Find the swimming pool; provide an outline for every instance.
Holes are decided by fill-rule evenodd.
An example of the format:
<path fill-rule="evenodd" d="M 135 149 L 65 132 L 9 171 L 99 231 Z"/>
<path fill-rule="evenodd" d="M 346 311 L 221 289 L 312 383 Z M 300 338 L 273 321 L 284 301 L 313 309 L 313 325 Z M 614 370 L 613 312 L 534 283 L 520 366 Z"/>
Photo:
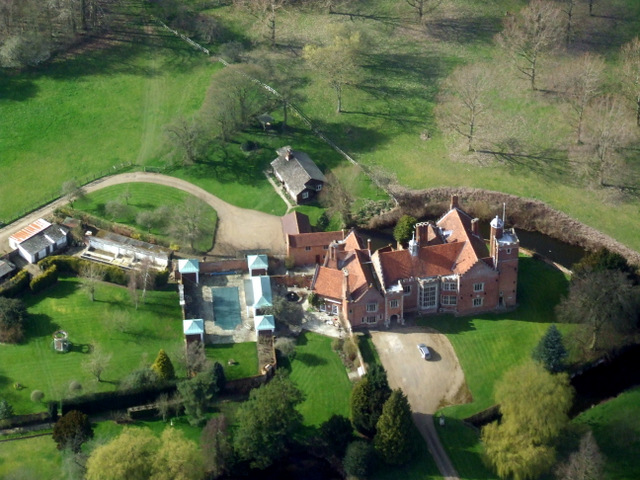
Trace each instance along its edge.
<path fill-rule="evenodd" d="M 241 318 L 238 287 L 216 287 L 212 289 L 213 305 L 215 325 L 225 330 L 234 330 L 241 322 Z"/>

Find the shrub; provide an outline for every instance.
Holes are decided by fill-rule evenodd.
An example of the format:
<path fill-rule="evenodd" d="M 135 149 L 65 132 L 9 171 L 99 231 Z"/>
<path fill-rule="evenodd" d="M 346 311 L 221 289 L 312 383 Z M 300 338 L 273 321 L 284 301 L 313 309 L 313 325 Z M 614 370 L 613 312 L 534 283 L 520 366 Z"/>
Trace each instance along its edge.
<path fill-rule="evenodd" d="M 250 141 L 246 141 L 241 144 L 241 150 L 244 152 L 249 152 L 254 150 L 258 148 L 258 144 L 255 142 L 248 140 Z"/>
<path fill-rule="evenodd" d="M 120 390 L 127 390 L 144 388 L 155 385 L 159 379 L 158 374 L 150 368 L 141 368 L 130 373 L 122 380 L 119 386 Z"/>
<path fill-rule="evenodd" d="M 284 262 L 285 268 L 288 270 L 293 269 L 295 266 L 295 258 L 292 256 L 287 256 L 286 258 L 285 256 Z"/>
<path fill-rule="evenodd" d="M 358 347 L 354 340 L 351 338 L 344 342 L 343 351 L 346 360 L 352 363 L 356 360 L 358 352 Z"/>
<path fill-rule="evenodd" d="M 9 343 L 18 343 L 23 339 L 24 333 L 24 324 L 26 317 L 26 309 L 22 301 L 18 299 L 0 297 L 0 342 Z"/>
<path fill-rule="evenodd" d="M 161 349 L 158 354 L 151 368 L 161 380 L 169 380 L 175 378 L 175 371 L 172 363 L 170 359 L 164 350 L 165 349 Z"/>
<path fill-rule="evenodd" d="M 7 297 L 17 297 L 23 294 L 27 289 L 29 285 L 30 280 L 30 276 L 27 270 L 22 269 L 16 275 L 6 282 L 4 288 L 0 290 L 0 295 Z"/>
<path fill-rule="evenodd" d="M 59 450 L 63 450 L 68 448 L 75 452 L 79 452 L 82 444 L 87 440 L 93 437 L 93 429 L 87 415 L 77 410 L 72 410 L 58 419 L 54 427 L 52 436 Z"/>
<path fill-rule="evenodd" d="M 40 390 L 33 390 L 30 396 L 31 400 L 36 403 L 41 402 L 44 397 L 44 393 Z"/>
<path fill-rule="evenodd" d="M 343 466 L 344 470 L 348 475 L 362 478 L 368 476 L 372 469 L 374 459 L 374 451 L 372 447 L 368 442 L 361 440 L 357 440 L 348 445 L 343 462 Z"/>
<path fill-rule="evenodd" d="M 0 420 L 3 420 L 9 418 L 13 416 L 13 408 L 5 399 L 1 399 L 3 400 L 0 400 Z"/>
<path fill-rule="evenodd" d="M 78 275 L 92 263 L 88 260 L 65 255 L 49 256 L 37 263 L 42 270 L 47 269 L 54 265 L 57 267 L 59 273 L 62 273 Z M 101 275 L 104 281 L 121 285 L 126 285 L 128 281 L 127 273 L 122 269 L 118 267 L 110 265 L 98 265 L 98 271 Z"/>
<path fill-rule="evenodd" d="M 353 427 L 349 419 L 343 416 L 334 414 L 330 419 L 323 423 L 320 427 L 320 437 L 323 442 L 331 452 L 341 458 L 345 453 L 347 447 L 353 439 Z"/>
<path fill-rule="evenodd" d="M 308 304 L 315 308 L 318 308 L 321 302 L 321 299 L 316 293 L 312 292 L 308 295 Z"/>
<path fill-rule="evenodd" d="M 75 395 L 78 394 L 82 391 L 82 386 L 78 381 L 74 380 L 72 380 L 69 385 L 69 392 Z"/>
<path fill-rule="evenodd" d="M 58 280 L 58 271 L 56 265 L 53 265 L 48 268 L 41 274 L 35 277 L 31 280 L 29 284 L 30 288 L 33 293 L 37 293 L 55 284 Z"/>
<path fill-rule="evenodd" d="M 166 286 L 168 282 L 169 276 L 170 273 L 168 269 L 164 269 L 156 274 L 155 279 L 155 287 L 158 288 L 162 288 Z"/>
<path fill-rule="evenodd" d="M 285 337 L 278 337 L 275 343 L 275 348 L 279 351 L 282 356 L 291 360 L 295 357 L 295 352 L 296 342 L 293 338 Z"/>

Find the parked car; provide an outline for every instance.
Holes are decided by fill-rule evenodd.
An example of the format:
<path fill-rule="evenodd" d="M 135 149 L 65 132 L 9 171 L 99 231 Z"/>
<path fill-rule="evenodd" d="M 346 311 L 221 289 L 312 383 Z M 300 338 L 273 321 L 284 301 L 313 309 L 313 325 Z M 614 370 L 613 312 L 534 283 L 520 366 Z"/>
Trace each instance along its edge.
<path fill-rule="evenodd" d="M 421 356 L 426 360 L 430 360 L 431 358 L 431 353 L 428 347 L 424 344 L 418 344 L 417 346 Z"/>

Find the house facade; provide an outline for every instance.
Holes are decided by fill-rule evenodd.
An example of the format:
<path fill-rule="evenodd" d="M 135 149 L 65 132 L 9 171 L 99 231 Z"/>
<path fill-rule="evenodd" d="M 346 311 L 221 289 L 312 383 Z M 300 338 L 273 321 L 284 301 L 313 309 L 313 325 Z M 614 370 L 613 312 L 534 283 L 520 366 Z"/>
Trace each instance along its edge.
<path fill-rule="evenodd" d="M 468 315 L 509 309 L 516 307 L 519 241 L 513 229 L 504 229 L 504 221 L 498 217 L 492 219 L 488 246 L 479 231 L 479 220 L 473 218 L 459 207 L 458 198 L 453 196 L 449 210 L 436 222 L 424 222 L 416 224 L 414 235 L 407 249 L 382 248 L 373 253 L 363 247 L 353 231 L 345 239 L 331 242 L 329 252 L 322 265 L 317 266 L 311 289 L 320 299 L 320 309 L 332 314 L 341 315 L 348 320 L 353 328 L 404 323 L 405 314 L 412 313 L 423 315 L 446 313 L 457 315 Z"/>
<path fill-rule="evenodd" d="M 311 202 L 323 188 L 326 181 L 325 177 L 316 165 L 306 153 L 293 150 L 288 146 L 277 150 L 278 157 L 270 163 L 276 177 L 283 185 L 285 189 L 290 196 L 296 203 L 301 204 Z"/>
<path fill-rule="evenodd" d="M 56 224 L 52 224 L 43 219 L 38 220 L 12 235 L 9 239 L 9 244 L 12 249 L 17 249 L 20 255 L 30 263 L 35 263 L 49 255 L 62 249 L 68 245 L 68 237 L 69 229 L 64 226 Z"/>
<path fill-rule="evenodd" d="M 292 259 L 294 266 L 306 266 L 310 265 L 323 264 L 329 251 L 329 247 L 332 242 L 339 242 L 345 239 L 345 231 L 319 232 L 311 232 L 309 220 L 307 216 L 298 212 L 293 212 L 282 217 L 282 223 L 286 249 L 286 255 Z"/>
<path fill-rule="evenodd" d="M 124 268 L 135 268 L 137 264 L 145 260 L 150 262 L 152 266 L 158 269 L 163 269 L 168 267 L 170 257 L 172 253 L 169 249 L 142 241 L 110 232 L 100 230 L 94 235 L 87 236 L 88 247 L 83 254 L 83 258 L 112 264 L 120 266 Z"/>

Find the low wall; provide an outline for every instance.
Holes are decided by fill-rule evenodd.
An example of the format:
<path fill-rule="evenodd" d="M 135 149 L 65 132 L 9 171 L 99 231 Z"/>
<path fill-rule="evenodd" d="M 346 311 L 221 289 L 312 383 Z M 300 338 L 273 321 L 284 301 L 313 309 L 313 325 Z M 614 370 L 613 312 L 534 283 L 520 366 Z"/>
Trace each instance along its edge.
<path fill-rule="evenodd" d="M 248 267 L 246 259 L 240 260 L 225 260 L 213 262 L 199 262 L 200 274 L 207 274 L 229 272 L 237 272 L 248 273 Z"/>
<path fill-rule="evenodd" d="M 266 383 L 271 376 L 271 374 L 263 374 L 250 377 L 232 380 L 228 380 L 225 385 L 224 393 L 225 395 L 236 394 L 240 394 L 247 395 L 253 388 L 257 388 Z"/>
<path fill-rule="evenodd" d="M 275 275 L 270 278 L 278 285 L 281 285 L 290 288 L 294 287 L 301 288 L 310 288 L 313 277 L 312 275 Z"/>

